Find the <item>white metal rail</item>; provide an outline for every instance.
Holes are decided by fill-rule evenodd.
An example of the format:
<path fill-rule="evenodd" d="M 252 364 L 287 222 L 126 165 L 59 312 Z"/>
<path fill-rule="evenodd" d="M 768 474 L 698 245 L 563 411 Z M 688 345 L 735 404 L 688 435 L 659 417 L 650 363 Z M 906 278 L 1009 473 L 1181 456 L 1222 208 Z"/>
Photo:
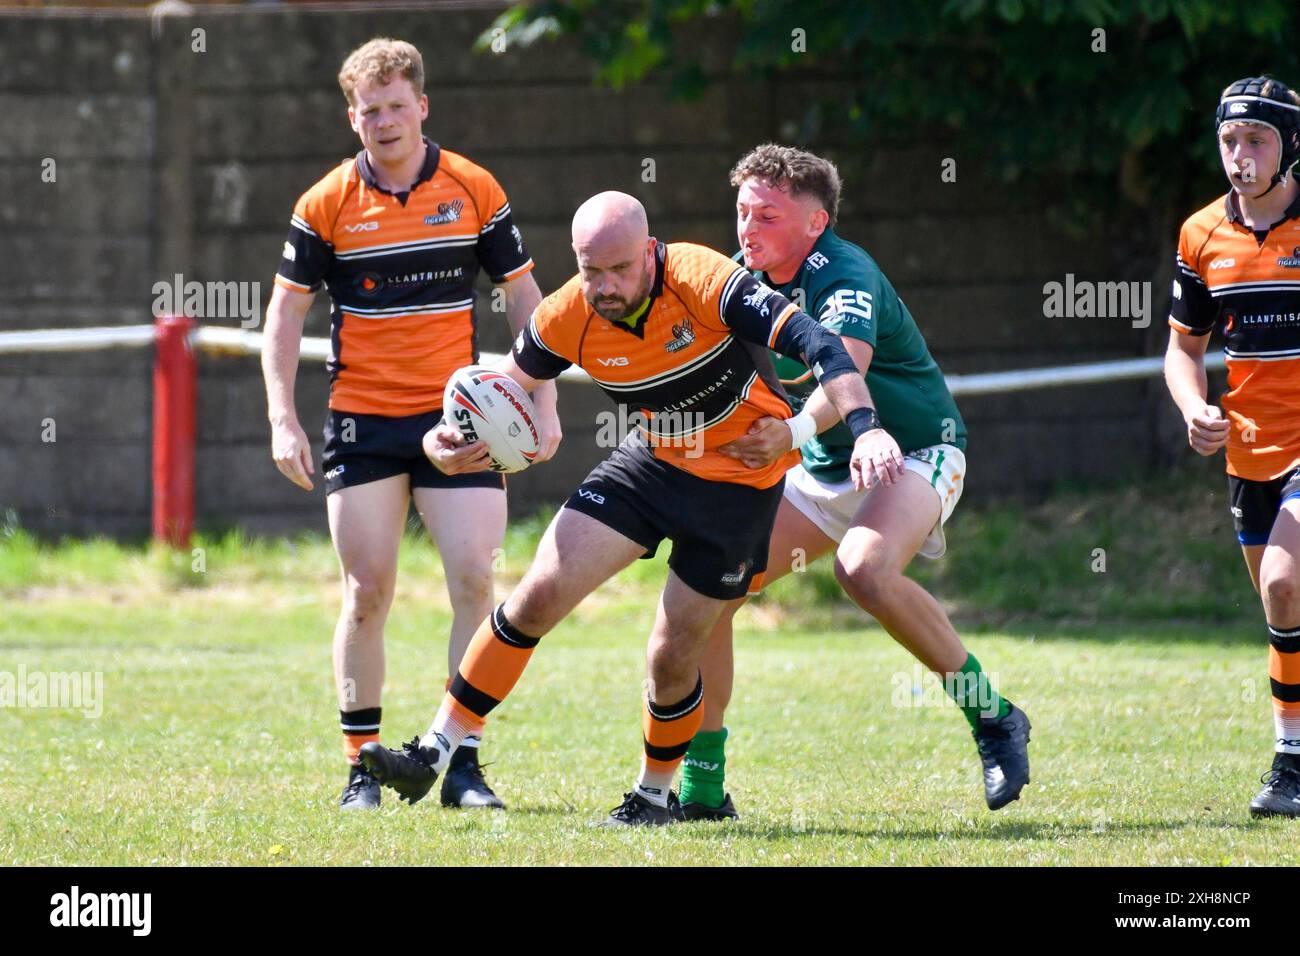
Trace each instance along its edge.
<path fill-rule="evenodd" d="M 1090 384 L 1147 377 L 1162 374 L 1163 357 L 1144 357 L 1063 366 L 1032 368 L 998 372 L 945 376 L 953 396 L 985 395 L 1052 387 Z M 154 341 L 155 327 L 151 324 L 129 326 L 0 332 L 0 355 L 148 346 Z M 263 344 L 263 333 L 230 327 L 202 326 L 193 332 L 192 343 L 197 349 L 221 354 L 260 355 Z M 330 354 L 330 341 L 325 338 L 303 337 L 300 355 L 304 360 L 325 361 Z M 1205 356 L 1206 369 L 1218 369 L 1224 366 L 1223 354 L 1216 352 Z M 573 366 L 560 377 L 571 380 L 590 381 L 585 372 Z M 503 356 L 485 352 L 480 357 L 481 363 L 491 364 Z"/>

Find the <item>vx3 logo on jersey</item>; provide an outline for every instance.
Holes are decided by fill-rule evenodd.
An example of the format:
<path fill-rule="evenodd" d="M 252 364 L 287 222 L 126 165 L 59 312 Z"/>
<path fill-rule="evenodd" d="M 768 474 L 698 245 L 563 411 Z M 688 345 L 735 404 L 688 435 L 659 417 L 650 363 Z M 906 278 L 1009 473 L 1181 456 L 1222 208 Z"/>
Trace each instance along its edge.
<path fill-rule="evenodd" d="M 380 227 L 380 222 L 372 220 L 348 225 L 344 227 L 347 232 L 352 233 L 374 231 Z"/>

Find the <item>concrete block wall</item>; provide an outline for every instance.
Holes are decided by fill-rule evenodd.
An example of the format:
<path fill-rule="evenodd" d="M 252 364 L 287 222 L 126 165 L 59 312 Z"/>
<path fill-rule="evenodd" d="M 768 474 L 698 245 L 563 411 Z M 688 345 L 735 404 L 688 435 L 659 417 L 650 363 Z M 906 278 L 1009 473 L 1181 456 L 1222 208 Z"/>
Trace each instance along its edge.
<path fill-rule="evenodd" d="M 644 200 L 657 236 L 734 250 L 733 193 L 725 179 L 731 164 L 753 144 L 787 137 L 809 103 L 842 88 L 842 77 L 718 82 L 696 101 L 680 102 L 653 84 L 617 91 L 593 88 L 587 63 L 566 43 L 485 55 L 470 50 L 495 9 L 470 5 L 431 12 L 321 12 L 289 8 L 209 11 L 153 23 L 145 15 L 87 19 L 38 14 L 0 17 L 0 109 L 11 125 L 0 151 L 0 329 L 134 324 L 149 321 L 155 281 L 258 281 L 265 304 L 295 198 L 330 167 L 358 150 L 334 76 L 347 52 L 374 35 L 404 36 L 422 49 L 427 67 L 428 136 L 488 167 L 502 181 L 548 292 L 572 274 L 567 225 L 577 204 L 600 188 L 623 188 Z M 870 151 L 830 138 L 813 145 L 841 163 L 846 183 L 839 232 L 870 250 L 901 292 L 946 372 L 971 372 L 1132 356 L 1149 347 L 1125 319 L 1051 320 L 1042 317 L 1043 285 L 1072 273 L 1114 278 L 1112 241 L 1061 236 L 1030 209 L 1015 210 L 978 171 L 978 157 L 958 157 L 958 182 L 940 183 L 943 145 L 881 143 Z M 13 508 L 23 525 L 48 533 L 144 534 L 149 526 L 150 361 L 144 352 L 0 356 L 1 508 Z M 1026 492 L 1065 478 L 1088 479 L 1139 470 L 1151 464 L 1153 382 L 977 398 L 960 402 L 971 431 L 971 496 Z M 280 477 L 271 463 L 260 369 L 255 358 L 201 357 L 197 499 L 200 523 L 269 531 L 325 527 L 321 493 L 305 494 Z M 587 386 L 565 386 L 560 401 L 568 438 L 560 460 L 511 480 L 512 511 L 518 513 L 561 500 L 605 450 L 595 447 L 596 414 L 607 402 Z M 327 386 L 321 364 L 303 363 L 296 394 L 303 425 L 318 444 Z M 685 54 L 720 76 L 730 54 L 724 25 L 691 38 Z M 480 343 L 488 351 L 509 347 L 504 317 L 480 304 Z M 307 335 L 327 335 L 327 306 L 322 293 L 308 321 Z M 44 441 L 42 422 L 56 421 L 57 441 Z M 54 183 L 41 181 L 47 159 L 57 164 Z M 193 51 L 194 29 L 203 29 L 204 52 Z"/>

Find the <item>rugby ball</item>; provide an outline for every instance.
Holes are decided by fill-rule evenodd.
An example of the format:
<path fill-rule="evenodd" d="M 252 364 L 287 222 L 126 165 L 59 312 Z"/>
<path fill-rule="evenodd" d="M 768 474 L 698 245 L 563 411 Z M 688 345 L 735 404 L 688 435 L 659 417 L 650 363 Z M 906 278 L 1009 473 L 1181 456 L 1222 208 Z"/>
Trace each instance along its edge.
<path fill-rule="evenodd" d="M 491 460 L 491 470 L 503 473 L 518 473 L 534 462 L 539 450 L 539 440 L 533 403 L 525 390 L 509 376 L 486 366 L 470 365 L 455 371 L 448 381 L 444 394 L 443 412 L 445 421 L 460 431 L 469 442 L 481 440 L 486 443 Z"/>

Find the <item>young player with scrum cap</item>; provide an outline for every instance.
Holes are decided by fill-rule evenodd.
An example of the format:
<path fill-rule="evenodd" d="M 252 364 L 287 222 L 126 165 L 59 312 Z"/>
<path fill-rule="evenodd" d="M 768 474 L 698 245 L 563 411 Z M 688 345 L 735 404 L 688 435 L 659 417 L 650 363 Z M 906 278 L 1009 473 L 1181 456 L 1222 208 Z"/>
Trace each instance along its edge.
<path fill-rule="evenodd" d="M 1274 718 L 1274 759 L 1249 807 L 1252 816 L 1300 816 L 1300 192 L 1292 168 L 1300 156 L 1300 95 L 1270 77 L 1251 77 L 1234 82 L 1222 92 L 1216 112 L 1216 139 L 1230 190 L 1188 218 L 1180 230 L 1165 367 L 1167 387 L 1184 418 L 1190 447 L 1205 457 L 1225 447 L 1230 509 L 1248 572 L 1262 600 L 1269 641 L 1269 672 Z M 1209 403 L 1204 357 L 1212 330 L 1222 327 L 1229 388 L 1217 406 Z"/>

